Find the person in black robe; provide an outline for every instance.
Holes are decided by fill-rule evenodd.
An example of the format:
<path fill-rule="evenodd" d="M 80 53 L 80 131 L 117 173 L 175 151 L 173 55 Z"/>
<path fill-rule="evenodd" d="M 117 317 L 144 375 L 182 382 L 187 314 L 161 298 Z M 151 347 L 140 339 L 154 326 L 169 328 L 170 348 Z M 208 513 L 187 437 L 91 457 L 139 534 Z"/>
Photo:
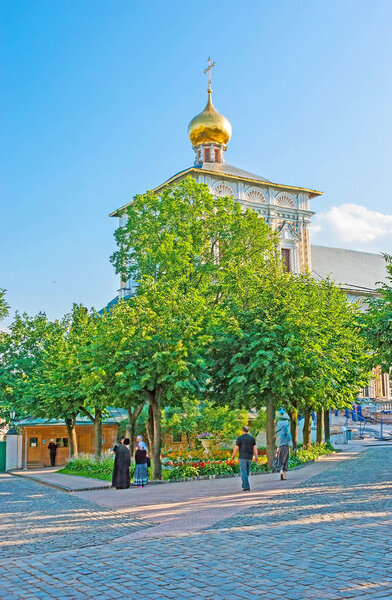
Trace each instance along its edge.
<path fill-rule="evenodd" d="M 114 465 L 112 479 L 112 486 L 118 489 L 125 489 L 130 487 L 130 458 L 131 460 L 129 449 L 130 440 L 127 438 L 125 438 L 122 444 L 119 444 L 115 453 Z"/>
<path fill-rule="evenodd" d="M 119 446 L 120 445 L 122 445 L 124 441 L 125 437 L 121 437 L 118 443 L 115 444 L 113 448 L 113 452 L 116 453 Z"/>
<path fill-rule="evenodd" d="M 51 439 L 49 444 L 48 445 L 48 449 L 50 453 L 50 458 L 52 468 L 54 465 L 55 467 L 55 462 L 57 450 L 57 444 L 56 444 L 54 439 Z"/>

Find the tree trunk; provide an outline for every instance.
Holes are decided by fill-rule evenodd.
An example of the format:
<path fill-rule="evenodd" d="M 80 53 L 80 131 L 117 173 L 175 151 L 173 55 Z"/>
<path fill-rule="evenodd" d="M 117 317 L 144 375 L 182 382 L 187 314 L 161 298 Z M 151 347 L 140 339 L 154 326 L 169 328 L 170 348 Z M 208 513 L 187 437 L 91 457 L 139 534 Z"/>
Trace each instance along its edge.
<path fill-rule="evenodd" d="M 308 449 L 310 448 L 311 444 L 311 417 L 312 411 L 310 408 L 306 408 L 304 412 L 303 438 L 303 448 Z"/>
<path fill-rule="evenodd" d="M 131 456 L 131 461 L 134 455 L 135 440 L 136 434 L 135 429 L 137 420 L 144 406 L 144 402 L 142 402 L 133 409 L 129 406 L 127 410 L 128 414 L 128 418 L 127 435 L 130 440 L 130 444 L 129 448 Z"/>
<path fill-rule="evenodd" d="M 288 412 L 290 419 L 290 431 L 293 443 L 293 449 L 295 450 L 297 446 L 298 442 L 298 411 L 297 409 L 293 409 L 288 411 Z"/>
<path fill-rule="evenodd" d="M 323 442 L 323 409 L 321 408 L 317 410 L 317 436 L 316 440 L 317 444 L 322 444 Z"/>
<path fill-rule="evenodd" d="M 148 442 L 148 448 L 152 451 L 154 435 L 153 418 L 153 413 L 151 404 L 149 404 L 148 418 L 147 421 L 146 426 L 146 430 Z M 150 399 L 148 396 L 149 401 L 150 403 Z"/>
<path fill-rule="evenodd" d="M 70 459 L 78 455 L 78 449 L 76 431 L 75 426 L 76 420 L 76 416 L 71 418 L 66 418 L 65 421 L 67 429 L 69 442 L 69 447 Z"/>
<path fill-rule="evenodd" d="M 330 410 L 328 409 L 324 411 L 324 433 L 325 443 L 330 443 Z"/>
<path fill-rule="evenodd" d="M 153 436 L 151 452 L 151 458 L 153 465 L 153 470 L 152 477 L 156 480 L 160 480 L 162 475 L 161 460 L 161 390 L 158 388 L 152 392 L 149 392 L 150 404 L 152 410 L 153 424 Z"/>
<path fill-rule="evenodd" d="M 94 433 L 95 435 L 95 455 L 97 458 L 101 458 L 102 454 L 102 409 L 95 409 Z"/>
<path fill-rule="evenodd" d="M 269 396 L 266 403 L 266 414 L 267 412 L 266 430 L 267 450 L 268 468 L 272 470 L 275 455 L 276 451 L 276 429 L 275 408 L 275 404 L 273 396 Z"/>

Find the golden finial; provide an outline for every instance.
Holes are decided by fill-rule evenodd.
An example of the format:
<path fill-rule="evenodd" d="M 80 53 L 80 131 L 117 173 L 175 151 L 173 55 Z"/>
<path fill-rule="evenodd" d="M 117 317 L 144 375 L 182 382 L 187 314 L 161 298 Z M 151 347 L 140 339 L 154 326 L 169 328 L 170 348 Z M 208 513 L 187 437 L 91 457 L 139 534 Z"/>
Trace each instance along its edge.
<path fill-rule="evenodd" d="M 211 65 L 211 59 L 209 56 L 208 61 L 208 66 L 204 71 L 205 74 L 208 73 L 208 92 L 209 94 L 212 92 L 211 85 L 211 71 L 214 66 L 215 66 L 215 62 L 214 61 Z"/>

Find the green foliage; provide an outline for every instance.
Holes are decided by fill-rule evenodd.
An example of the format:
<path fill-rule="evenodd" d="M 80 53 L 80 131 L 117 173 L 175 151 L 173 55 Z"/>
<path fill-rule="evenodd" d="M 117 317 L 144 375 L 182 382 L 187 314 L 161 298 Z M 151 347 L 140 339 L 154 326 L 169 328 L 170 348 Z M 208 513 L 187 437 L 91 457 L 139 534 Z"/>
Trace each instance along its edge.
<path fill-rule="evenodd" d="M 131 278 L 139 283 L 135 297 L 130 302 L 137 316 L 129 330 L 129 368 L 131 372 L 129 391 L 145 394 L 151 406 L 153 419 L 153 452 L 155 476 L 160 477 L 161 408 L 165 405 L 174 405 L 187 396 L 201 398 L 206 392 L 209 385 L 207 351 L 210 344 L 213 325 L 220 316 L 222 300 L 231 289 L 241 288 L 242 297 L 246 297 L 247 280 L 252 273 L 262 273 L 277 254 L 275 244 L 276 236 L 253 210 L 245 211 L 233 199 L 214 197 L 207 186 L 198 184 L 190 177 L 176 185 L 164 188 L 159 195 L 150 192 L 135 198 L 125 211 L 126 221 L 115 233 L 118 249 L 110 259 L 124 280 Z"/>
<path fill-rule="evenodd" d="M 253 473 L 261 473 L 266 472 L 268 471 L 268 467 L 267 462 L 257 462 L 259 463 L 252 462 L 250 468 L 250 472 Z"/>
<path fill-rule="evenodd" d="M 195 436 L 198 432 L 198 426 L 200 415 L 200 403 L 197 399 L 185 397 L 181 406 L 170 406 L 166 408 L 164 415 L 164 421 L 162 427 L 164 431 L 169 431 L 174 435 L 186 436 L 188 447 L 190 447 L 192 436 Z"/>
<path fill-rule="evenodd" d="M 118 249 L 111 258 L 116 270 L 126 280 L 130 277 L 139 283 L 138 294 L 142 294 L 145 282 L 152 281 L 162 289 L 170 289 L 174 284 L 182 295 L 187 296 L 191 290 L 197 289 L 211 301 L 215 302 L 226 293 L 227 286 L 236 285 L 240 281 L 245 291 L 248 272 L 262 272 L 276 253 L 274 244 L 276 236 L 253 210 L 244 211 L 234 199 L 213 196 L 206 184 L 196 184 L 193 178 L 189 177 L 176 185 L 164 188 L 159 195 L 150 192 L 136 197 L 124 212 L 126 224 L 116 230 L 115 235 Z"/>
<path fill-rule="evenodd" d="M 308 449 L 303 448 L 299 449 L 296 453 L 291 453 L 289 459 L 289 468 L 293 468 L 314 460 L 321 456 L 331 453 L 336 451 L 331 444 L 328 443 L 324 444 L 317 444 L 313 445 Z"/>
<path fill-rule="evenodd" d="M 245 308 L 231 305 L 232 318 L 229 327 L 218 327 L 214 337 L 212 356 L 213 398 L 221 398 L 237 406 L 246 404 L 249 408 L 266 406 L 267 399 L 271 397 L 281 404 L 290 407 L 294 398 L 309 407 L 344 405 L 352 401 L 368 375 L 367 363 L 368 358 L 359 323 L 360 317 L 358 309 L 350 304 L 342 291 L 329 281 L 317 282 L 308 275 L 282 274 L 273 281 L 265 280 L 261 287 L 255 282 L 257 303 Z"/>
<path fill-rule="evenodd" d="M 9 410 L 12 406 L 18 415 L 31 414 L 38 417 L 38 407 L 31 390 L 31 378 L 38 368 L 44 352 L 45 343 L 54 325 L 48 322 L 45 314 L 41 313 L 32 318 L 25 314 L 21 315 L 17 313 L 7 332 L 0 331 L 0 390 L 3 400 L 0 407 L 0 416 L 7 419 L 9 415 Z"/>
<path fill-rule="evenodd" d="M 206 463 L 199 468 L 199 475 L 204 476 L 214 475 L 231 474 L 234 472 L 233 466 L 225 461 L 206 461 Z"/>
<path fill-rule="evenodd" d="M 370 362 L 373 367 L 380 365 L 383 372 L 389 373 L 392 362 L 392 255 L 383 254 L 386 262 L 387 278 L 388 283 L 383 283 L 377 290 L 377 296 L 371 299 L 369 305 L 369 309 L 364 319 L 364 329 L 367 340 L 373 352 L 370 356 Z"/>
<path fill-rule="evenodd" d="M 264 408 L 261 408 L 258 412 L 256 418 L 252 420 L 250 430 L 251 435 L 252 435 L 256 438 L 259 433 L 265 430 L 266 426 L 267 417 L 266 412 Z"/>
<path fill-rule="evenodd" d="M 239 433 L 243 425 L 247 424 L 248 420 L 248 412 L 243 409 L 232 409 L 227 406 L 220 406 L 208 401 L 200 402 L 195 399 L 184 398 L 182 406 L 168 407 L 165 412 L 165 416 L 162 428 L 175 434 L 185 435 L 188 442 L 188 447 L 190 447 L 191 438 L 202 432 L 207 432 L 212 434 L 215 438 L 221 442 L 231 442 Z"/>
<path fill-rule="evenodd" d="M 219 441 L 228 442 L 236 438 L 241 430 L 241 426 L 248 424 L 248 411 L 244 409 L 232 409 L 226 405 L 219 406 L 211 402 L 205 401 L 202 406 L 200 412 L 200 417 L 198 421 L 198 426 L 199 432 L 208 432 L 214 434 Z"/>
<path fill-rule="evenodd" d="M 6 291 L 5 290 L 0 288 L 0 320 L 1 320 L 7 316 L 9 311 L 9 306 L 5 299 L 5 295 Z"/>
<path fill-rule="evenodd" d="M 170 471 L 169 476 L 169 480 L 175 480 L 182 479 L 190 477 L 197 477 L 199 474 L 199 470 L 196 468 L 186 464 L 176 467 Z"/>
<path fill-rule="evenodd" d="M 110 454 L 105 454 L 99 460 L 95 456 L 87 455 L 83 456 L 81 455 L 73 459 L 69 460 L 64 468 L 58 471 L 59 473 L 75 475 L 111 481 L 114 462 L 114 457 Z M 135 466 L 131 464 L 130 471 L 131 478 L 134 474 Z"/>

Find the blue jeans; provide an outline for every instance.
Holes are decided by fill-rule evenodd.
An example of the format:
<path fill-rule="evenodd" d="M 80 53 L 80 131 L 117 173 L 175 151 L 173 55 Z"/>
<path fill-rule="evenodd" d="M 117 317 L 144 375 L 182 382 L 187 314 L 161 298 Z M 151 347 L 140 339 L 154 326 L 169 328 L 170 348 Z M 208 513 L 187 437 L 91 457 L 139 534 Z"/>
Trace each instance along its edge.
<path fill-rule="evenodd" d="M 240 472 L 242 480 L 242 486 L 243 490 L 250 490 L 249 479 L 250 466 L 252 462 L 252 459 L 244 459 L 240 458 L 239 460 Z"/>

